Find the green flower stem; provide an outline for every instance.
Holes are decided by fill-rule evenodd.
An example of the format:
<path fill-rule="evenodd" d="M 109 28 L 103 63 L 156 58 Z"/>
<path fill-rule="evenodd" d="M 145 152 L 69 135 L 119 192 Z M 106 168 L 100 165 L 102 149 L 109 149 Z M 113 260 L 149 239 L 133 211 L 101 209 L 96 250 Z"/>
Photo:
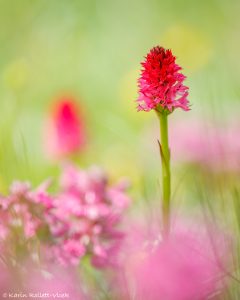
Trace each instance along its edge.
<path fill-rule="evenodd" d="M 161 141 L 160 148 L 162 167 L 162 184 L 163 194 L 162 207 L 163 227 L 163 232 L 165 237 L 168 236 L 170 229 L 170 209 L 171 187 L 171 182 L 170 159 L 170 153 L 168 137 L 168 113 L 164 111 L 162 112 L 158 112 L 158 116 L 160 121 L 160 131 Z"/>

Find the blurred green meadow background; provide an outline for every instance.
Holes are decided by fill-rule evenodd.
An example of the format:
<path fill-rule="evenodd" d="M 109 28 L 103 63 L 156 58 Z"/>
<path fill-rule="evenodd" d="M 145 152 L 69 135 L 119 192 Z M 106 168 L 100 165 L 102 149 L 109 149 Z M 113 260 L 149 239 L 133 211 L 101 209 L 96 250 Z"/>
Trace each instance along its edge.
<path fill-rule="evenodd" d="M 193 1 L 131 0 L 112 1 L 108 0 L 95 1 L 71 0 L 0 0 L 0 97 L 1 101 L 0 118 L 0 190 L 5 192 L 12 179 L 29 179 L 35 184 L 58 173 L 59 165 L 48 160 L 44 154 L 45 139 L 43 133 L 44 122 L 52 102 L 65 93 L 71 94 L 80 104 L 84 113 L 88 136 L 87 149 L 79 155 L 79 164 L 83 166 L 94 164 L 102 165 L 114 179 L 123 175 L 129 177 L 136 194 L 156 192 L 157 180 L 160 176 L 160 161 L 157 144 L 158 126 L 154 113 L 136 112 L 137 84 L 141 61 L 150 48 L 158 44 L 171 49 L 178 58 L 177 62 L 183 67 L 190 90 L 191 111 L 187 113 L 179 110 L 169 119 L 182 120 L 200 115 L 204 120 L 210 118 L 222 122 L 234 116 L 238 118 L 240 90 L 240 22 L 239 17 L 240 1 L 214 0 Z M 175 173 L 175 188 L 184 174 L 185 170 Z"/>

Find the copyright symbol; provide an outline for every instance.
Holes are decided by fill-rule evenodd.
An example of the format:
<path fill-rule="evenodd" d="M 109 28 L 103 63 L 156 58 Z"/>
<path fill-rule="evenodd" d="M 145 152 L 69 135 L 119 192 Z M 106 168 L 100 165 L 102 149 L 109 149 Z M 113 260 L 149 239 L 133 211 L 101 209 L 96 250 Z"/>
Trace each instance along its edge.
<path fill-rule="evenodd" d="M 7 297 L 7 293 L 3 293 L 2 295 L 4 299 L 5 298 Z"/>

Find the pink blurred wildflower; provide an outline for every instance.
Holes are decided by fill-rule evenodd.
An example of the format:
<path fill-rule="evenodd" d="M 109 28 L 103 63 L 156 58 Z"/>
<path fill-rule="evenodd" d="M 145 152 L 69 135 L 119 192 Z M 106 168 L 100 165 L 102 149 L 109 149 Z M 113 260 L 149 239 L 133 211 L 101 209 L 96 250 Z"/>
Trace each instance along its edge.
<path fill-rule="evenodd" d="M 54 244 L 51 248 L 53 256 L 57 258 L 63 265 L 72 264 L 78 264 L 81 258 L 86 254 L 90 254 L 92 258 L 92 263 L 98 267 L 102 267 L 114 264 L 114 251 L 119 242 L 123 238 L 123 233 L 116 228 L 122 217 L 124 211 L 129 202 L 129 198 L 125 193 L 125 186 L 119 185 L 110 187 L 106 177 L 99 168 L 93 167 L 86 171 L 77 169 L 73 166 L 68 165 L 64 170 L 62 175 L 60 184 L 62 189 L 52 200 L 53 206 L 46 211 L 46 218 L 49 225 L 50 231 L 54 238 Z"/>
<path fill-rule="evenodd" d="M 11 231 L 16 231 L 22 234 L 22 242 L 24 239 L 28 240 L 35 236 L 39 228 L 44 225 L 44 221 L 42 218 L 41 211 L 43 211 L 44 207 L 41 203 L 37 209 L 36 208 L 39 197 L 41 197 L 44 192 L 39 189 L 33 190 L 29 182 L 24 182 L 14 181 L 10 188 L 10 194 L 7 196 L 0 196 L 0 212 L 2 216 L 0 223 L 0 237 L 2 240 L 6 240 Z"/>
<path fill-rule="evenodd" d="M 26 246 L 27 252 L 28 241 L 35 237 L 39 237 L 38 232 L 42 229 L 45 234 L 43 248 L 46 260 L 56 260 L 64 265 L 77 265 L 83 256 L 90 255 L 92 259 L 92 264 L 97 267 L 113 266 L 118 247 L 123 237 L 123 232 L 117 228 L 121 220 L 124 211 L 129 203 L 129 199 L 126 193 L 126 185 L 123 181 L 113 187 L 109 185 L 106 175 L 99 169 L 95 167 L 86 170 L 78 170 L 76 167 L 68 165 L 64 169 L 60 182 L 60 191 L 54 195 L 47 192 L 50 182 L 46 181 L 35 190 L 32 189 L 30 183 L 26 182 L 14 182 L 11 187 L 9 196 L 0 196 L 0 237 L 3 244 L 17 231 L 19 235 L 18 241 Z"/>
<path fill-rule="evenodd" d="M 189 103 L 187 99 L 188 93 L 188 87 L 183 84 L 186 77 L 181 73 L 179 72 L 182 68 L 178 65 L 175 62 L 176 57 L 172 55 L 171 50 L 167 50 L 160 46 L 156 46 L 150 50 L 146 57 L 145 61 L 141 63 L 142 66 L 141 75 L 138 81 L 139 91 L 139 96 L 137 100 L 138 104 L 138 110 L 150 111 L 150 110 L 154 109 L 158 111 L 166 110 L 170 112 L 179 107 L 185 110 L 189 110 Z"/>

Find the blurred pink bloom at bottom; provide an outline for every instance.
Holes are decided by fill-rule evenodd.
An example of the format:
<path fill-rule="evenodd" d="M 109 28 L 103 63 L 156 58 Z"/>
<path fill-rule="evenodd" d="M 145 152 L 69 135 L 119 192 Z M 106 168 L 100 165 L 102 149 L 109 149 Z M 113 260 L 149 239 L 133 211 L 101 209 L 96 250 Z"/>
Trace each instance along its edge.
<path fill-rule="evenodd" d="M 14 288 L 13 283 L 15 284 L 15 281 L 13 281 L 10 273 L 8 269 L 2 266 L 0 266 L 0 292 L 2 297 L 3 293 L 8 292 L 9 290 Z"/>
<path fill-rule="evenodd" d="M 216 281 L 216 266 L 213 261 L 210 260 L 209 256 L 206 252 L 202 255 L 196 247 L 195 242 L 185 238 L 183 241 L 174 240 L 165 242 L 161 245 L 151 254 L 143 260 L 142 264 L 137 267 L 136 271 L 136 276 L 138 284 L 138 292 L 145 300 L 147 296 L 148 299 L 183 300 L 203 299 L 212 292 L 215 287 Z"/>
<path fill-rule="evenodd" d="M 217 248 L 220 253 L 216 255 L 208 236 L 200 230 L 195 230 L 178 227 L 170 235 L 168 239 L 164 241 L 155 235 L 155 240 L 151 235 L 147 241 L 145 233 L 139 230 L 139 234 L 133 233 L 130 238 L 132 245 L 132 249 L 127 249 L 124 261 L 125 267 L 122 278 L 119 279 L 119 284 L 122 295 L 121 299 L 130 299 L 134 294 L 136 299 L 141 300 L 203 300 L 220 291 L 223 286 L 221 279 L 223 274 L 222 267 L 226 260 L 225 256 L 227 252 L 223 239 L 219 239 L 219 235 L 216 232 Z"/>
<path fill-rule="evenodd" d="M 34 295 L 32 294 L 39 295 L 35 298 L 40 298 L 39 294 L 40 295 L 48 293 L 49 295 L 48 299 L 74 299 L 83 300 L 87 299 L 83 293 L 81 289 L 81 283 L 76 273 L 73 269 L 68 269 L 62 268 L 58 266 L 49 266 L 44 270 L 31 270 L 31 268 L 27 270 L 28 274 L 26 275 L 25 282 L 26 288 L 28 293 Z"/>
<path fill-rule="evenodd" d="M 4 298 L 14 298 L 37 299 L 61 299 L 86 300 L 87 296 L 83 292 L 82 287 L 83 285 L 75 269 L 69 268 L 63 268 L 56 265 L 49 264 L 41 267 L 34 265 L 30 260 L 13 268 L 8 268 L 0 265 L 0 294 Z"/>

